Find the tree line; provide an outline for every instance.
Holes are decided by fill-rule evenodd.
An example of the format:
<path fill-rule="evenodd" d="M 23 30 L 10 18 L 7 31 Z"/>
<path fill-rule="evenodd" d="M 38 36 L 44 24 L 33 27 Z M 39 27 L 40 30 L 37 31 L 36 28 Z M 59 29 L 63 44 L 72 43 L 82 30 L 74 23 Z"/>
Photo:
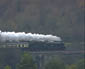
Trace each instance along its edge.
<path fill-rule="evenodd" d="M 78 61 L 78 62 L 74 64 L 70 64 L 69 66 L 69 64 L 65 64 L 62 60 L 63 59 L 55 58 L 52 59 L 45 64 L 44 69 L 84 69 L 85 63 L 84 65 L 85 59 L 82 59 Z M 21 57 L 20 62 L 16 64 L 16 69 L 37 69 L 38 68 L 36 63 L 34 61 L 31 55 L 30 54 L 25 52 Z M 12 69 L 10 65 L 7 65 L 3 68 L 6 69 Z"/>

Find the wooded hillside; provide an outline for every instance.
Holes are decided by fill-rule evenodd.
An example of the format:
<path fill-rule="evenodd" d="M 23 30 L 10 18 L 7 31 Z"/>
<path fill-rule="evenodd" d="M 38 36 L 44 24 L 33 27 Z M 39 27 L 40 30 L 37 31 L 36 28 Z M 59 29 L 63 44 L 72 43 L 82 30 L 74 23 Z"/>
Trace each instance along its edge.
<path fill-rule="evenodd" d="M 28 32 L 37 33 L 52 34 L 60 36 L 65 41 L 76 41 L 80 42 L 83 41 L 84 35 L 84 0 L 0 0 L 0 30 L 5 31 L 23 31 Z"/>

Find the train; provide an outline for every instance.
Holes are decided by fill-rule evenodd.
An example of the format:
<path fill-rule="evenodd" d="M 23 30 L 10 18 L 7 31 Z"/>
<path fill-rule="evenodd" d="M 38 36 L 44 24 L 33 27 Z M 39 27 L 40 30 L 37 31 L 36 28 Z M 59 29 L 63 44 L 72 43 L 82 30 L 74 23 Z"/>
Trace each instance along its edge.
<path fill-rule="evenodd" d="M 23 50 L 34 51 L 54 51 L 61 50 L 65 50 L 65 48 L 64 43 L 60 37 L 52 35 L 37 34 L 36 34 L 21 32 L 16 32 L 18 33 L 14 32 L 4 32 L 0 31 L 0 48 L 19 48 Z"/>
<path fill-rule="evenodd" d="M 10 42 L 0 43 L 0 48 L 18 48 L 25 51 L 60 51 L 65 50 L 64 42 L 62 41 L 49 42 L 45 41 L 47 42 L 37 41 L 30 41 L 26 42 L 28 41 L 24 42 L 20 41 L 22 42 Z"/>

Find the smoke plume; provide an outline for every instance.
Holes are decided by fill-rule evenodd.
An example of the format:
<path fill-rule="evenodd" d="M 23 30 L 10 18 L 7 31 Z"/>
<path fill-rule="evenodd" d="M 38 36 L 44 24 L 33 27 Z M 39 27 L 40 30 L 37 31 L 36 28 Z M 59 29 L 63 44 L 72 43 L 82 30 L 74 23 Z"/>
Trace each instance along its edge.
<path fill-rule="evenodd" d="M 30 33 L 20 32 L 4 32 L 0 31 L 0 41 L 6 42 L 7 41 L 11 42 L 14 41 L 18 42 L 21 41 L 48 41 L 52 42 L 57 41 L 61 41 L 61 38 L 56 36 L 51 35 L 37 34 L 33 33 L 35 34 Z"/>

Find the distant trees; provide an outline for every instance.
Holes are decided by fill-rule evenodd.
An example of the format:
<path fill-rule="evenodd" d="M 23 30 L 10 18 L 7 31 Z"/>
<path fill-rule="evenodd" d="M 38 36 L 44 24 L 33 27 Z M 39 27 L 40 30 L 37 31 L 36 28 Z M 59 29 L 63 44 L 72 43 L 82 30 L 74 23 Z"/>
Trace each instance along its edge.
<path fill-rule="evenodd" d="M 4 69 L 11 69 L 11 68 L 8 64 L 7 67 L 6 65 Z"/>
<path fill-rule="evenodd" d="M 56 58 L 57 59 L 53 59 L 46 64 L 45 69 L 65 69 L 65 65 L 61 60 Z"/>
<path fill-rule="evenodd" d="M 63 61 L 57 58 L 55 59 L 53 59 L 50 61 L 45 65 L 45 69 L 85 69 L 85 59 L 83 59 L 79 60 L 76 64 L 67 65 L 62 62 Z"/>
<path fill-rule="evenodd" d="M 31 54 L 25 53 L 24 52 L 23 58 L 22 56 L 21 60 L 19 64 L 17 64 L 17 68 L 15 69 L 37 69 L 37 67 L 32 58 L 33 57 L 29 55 Z"/>
<path fill-rule="evenodd" d="M 66 69 L 85 69 L 85 59 L 83 59 L 79 60 L 76 64 L 72 64 L 68 66 L 66 66 Z"/>
<path fill-rule="evenodd" d="M 32 56 L 29 53 L 25 53 L 21 56 L 20 62 L 17 62 L 16 63 L 14 62 L 15 61 L 17 60 L 17 58 L 13 58 L 14 56 L 16 56 L 15 54 L 13 57 L 9 56 L 10 54 L 8 51 L 4 51 L 4 53 L 6 53 L 6 54 L 3 54 L 3 52 L 1 52 L 1 49 L 0 49 L 0 53 L 2 53 L 2 55 L 0 54 L 0 69 L 37 69 L 37 66 L 33 59 L 32 59 Z M 54 58 L 46 63 L 45 63 L 45 67 L 44 67 L 45 69 L 84 69 L 85 68 L 85 59 L 82 59 L 77 62 L 77 63 L 74 64 L 73 63 L 71 65 L 64 64 L 64 62 L 60 59 L 59 58 Z M 7 53 L 6 52 L 8 52 L 9 53 L 9 55 L 7 55 Z M 16 68 L 15 68 L 15 64 L 17 64 Z M 17 57 L 20 56 L 17 54 Z M 67 62 L 68 60 L 64 61 Z M 6 56 L 9 56 L 9 57 Z M 9 60 L 7 61 L 7 60 Z M 18 53 L 18 52 L 17 53 Z M 11 54 L 12 55 L 12 54 Z M 9 57 L 10 57 L 10 58 Z M 10 58 L 11 58 L 11 59 Z M 68 58 L 69 59 L 69 58 Z M 71 60 L 70 60 L 71 61 Z M 17 63 L 18 63 L 18 64 Z M 13 65 L 14 65 L 14 66 Z M 5 66 L 5 67 L 4 67 Z"/>
<path fill-rule="evenodd" d="M 85 59 L 81 59 L 77 64 L 77 69 L 85 69 Z"/>
<path fill-rule="evenodd" d="M 12 69 L 15 69 L 16 62 L 17 64 L 19 61 L 19 60 L 21 53 L 19 49 L 14 49 L 8 48 L 10 49 L 6 48 L 2 48 L 4 49 L 0 48 L 0 69 L 4 69 L 4 66 L 8 65 L 11 66 Z"/>
<path fill-rule="evenodd" d="M 68 66 L 66 66 L 66 69 L 77 69 L 77 68 L 76 64 L 72 64 Z"/>
<path fill-rule="evenodd" d="M 16 1 L 12 0 L 12 3 L 9 7 L 8 5 L 10 4 L 9 0 L 3 0 L 5 1 L 0 0 L 0 5 L 1 3 L 0 8 L 0 30 L 9 31 L 22 31 L 36 33 L 53 34 L 58 35 L 65 41 L 70 41 L 68 42 L 72 41 L 74 42 L 79 41 L 80 43 L 81 39 L 83 42 L 84 34 L 84 12 L 83 8 L 84 4 L 83 5 L 84 1 L 85 0 L 64 0 L 66 1 L 60 0 L 41 0 L 43 1 L 36 0 L 30 1 L 32 0 L 27 1 L 29 0 L 14 0 Z M 77 46 L 80 44 L 76 45 L 74 43 L 73 47 L 76 46 Z M 39 8 L 38 6 L 39 4 Z M 10 7 L 11 5 L 11 9 Z"/>

